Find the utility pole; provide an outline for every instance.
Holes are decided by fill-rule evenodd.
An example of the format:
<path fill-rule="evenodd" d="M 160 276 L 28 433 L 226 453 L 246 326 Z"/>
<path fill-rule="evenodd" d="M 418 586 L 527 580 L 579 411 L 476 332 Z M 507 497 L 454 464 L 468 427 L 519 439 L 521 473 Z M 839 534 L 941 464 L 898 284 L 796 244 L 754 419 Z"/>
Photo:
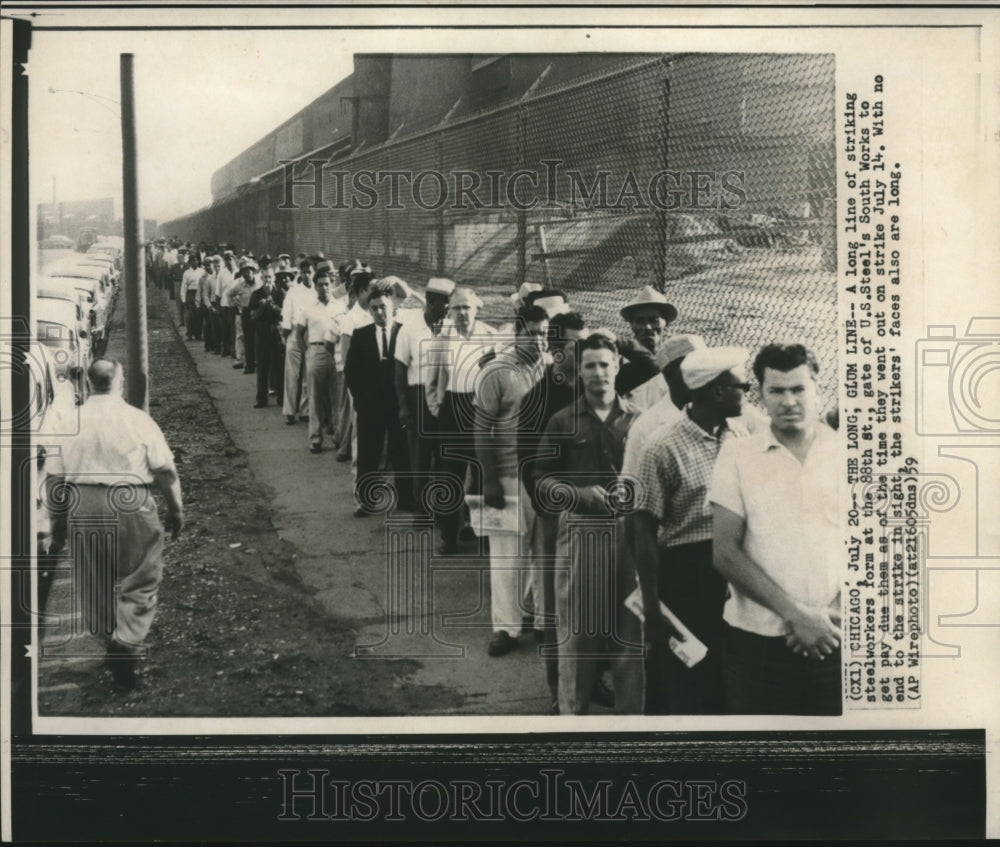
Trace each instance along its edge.
<path fill-rule="evenodd" d="M 149 407 L 147 327 L 146 321 L 145 266 L 140 250 L 142 230 L 138 199 L 136 137 L 134 105 L 133 54 L 124 53 L 120 55 L 122 148 L 123 160 L 123 217 L 124 251 L 123 275 L 125 296 L 126 368 L 126 398 L 128 403 L 147 412 Z"/>

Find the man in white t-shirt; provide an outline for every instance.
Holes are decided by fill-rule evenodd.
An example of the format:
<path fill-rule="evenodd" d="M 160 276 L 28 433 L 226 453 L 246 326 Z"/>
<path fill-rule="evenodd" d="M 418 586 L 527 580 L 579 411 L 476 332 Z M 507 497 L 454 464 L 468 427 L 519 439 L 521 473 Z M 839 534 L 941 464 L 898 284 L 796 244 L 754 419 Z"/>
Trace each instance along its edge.
<path fill-rule="evenodd" d="M 708 497 L 713 506 L 713 554 L 715 566 L 728 581 L 730 594 L 724 609 L 723 670 L 728 711 L 738 714 L 841 714 L 840 593 L 843 547 L 838 515 L 839 442 L 832 430 L 818 420 L 817 362 L 805 346 L 771 344 L 760 350 L 753 367 L 771 423 L 769 429 L 749 438 L 730 441 L 719 452 Z"/>

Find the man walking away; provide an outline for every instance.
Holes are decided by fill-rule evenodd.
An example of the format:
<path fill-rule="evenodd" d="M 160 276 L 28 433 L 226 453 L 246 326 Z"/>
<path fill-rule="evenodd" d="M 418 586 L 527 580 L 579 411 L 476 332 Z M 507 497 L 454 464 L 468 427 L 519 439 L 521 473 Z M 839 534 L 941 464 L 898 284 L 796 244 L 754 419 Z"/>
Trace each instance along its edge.
<path fill-rule="evenodd" d="M 74 581 L 87 628 L 104 641 L 114 679 L 124 688 L 134 688 L 136 664 L 156 612 L 157 592 L 162 576 L 163 533 L 152 491 L 157 489 L 167 501 L 166 529 L 174 540 L 184 526 L 181 489 L 172 454 L 158 425 L 144 412 L 127 404 L 122 396 L 123 372 L 117 361 L 96 358 L 87 371 L 92 393 L 80 409 L 78 433 L 66 439 L 59 452 L 48 456 L 50 495 L 63 485 L 74 489 L 76 505 L 71 515 L 56 510 L 59 536 L 68 540 L 74 567 Z M 110 551 L 101 531 L 102 543 L 93 538 L 95 522 L 114 527 L 113 546 Z"/>

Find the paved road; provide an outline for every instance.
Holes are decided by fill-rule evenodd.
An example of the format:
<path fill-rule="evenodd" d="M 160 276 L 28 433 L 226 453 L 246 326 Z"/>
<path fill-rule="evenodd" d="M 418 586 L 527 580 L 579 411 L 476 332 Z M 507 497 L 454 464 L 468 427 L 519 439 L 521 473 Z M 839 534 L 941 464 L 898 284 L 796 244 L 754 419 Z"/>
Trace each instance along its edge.
<path fill-rule="evenodd" d="M 331 616 L 350 623 L 357 633 L 357 648 L 372 646 L 373 661 L 391 661 L 397 657 L 416 658 L 420 667 L 412 681 L 418 685 L 446 687 L 461 695 L 464 705 L 455 713 L 480 715 L 547 714 L 550 702 L 534 640 L 522 635 L 518 649 L 502 659 L 485 655 L 490 634 L 488 561 L 469 546 L 467 557 L 431 557 L 436 536 L 430 526 L 379 517 L 354 519 L 350 465 L 336 462 L 332 449 L 317 455 L 308 452 L 307 424 L 286 425 L 279 406 L 254 410 L 254 378 L 232 368 L 233 360 L 204 352 L 202 342 L 187 341 L 186 346 L 235 445 L 245 452 L 253 475 L 270 490 L 273 523 L 281 538 L 295 546 L 298 572 Z M 408 602 L 392 589 L 415 584 L 426 591 L 427 601 Z M 387 570 L 414 575 L 415 579 L 388 578 Z M 386 555 L 387 548 L 398 544 L 399 556 Z"/>

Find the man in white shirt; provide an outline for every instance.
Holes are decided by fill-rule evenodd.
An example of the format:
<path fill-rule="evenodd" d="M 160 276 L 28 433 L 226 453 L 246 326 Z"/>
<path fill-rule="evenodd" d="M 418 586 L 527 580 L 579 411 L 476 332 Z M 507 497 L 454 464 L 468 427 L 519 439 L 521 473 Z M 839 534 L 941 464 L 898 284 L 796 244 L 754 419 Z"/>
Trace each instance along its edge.
<path fill-rule="evenodd" d="M 219 293 L 221 349 L 220 354 L 224 357 L 233 357 L 233 352 L 235 324 L 234 318 L 235 312 L 230 297 L 230 290 L 235 283 L 235 254 L 230 250 L 226 250 L 223 255 L 223 264 L 218 273 L 218 289 Z"/>
<path fill-rule="evenodd" d="M 410 320 L 401 323 L 395 346 L 395 388 L 399 410 L 399 420 L 407 438 L 411 468 L 415 472 L 413 498 L 418 510 L 425 507 L 423 495 L 433 463 L 435 448 L 436 419 L 427 408 L 426 387 L 431 378 L 433 341 L 440 333 L 455 284 L 451 279 L 430 278 L 425 293 L 425 305 L 420 320 Z"/>
<path fill-rule="evenodd" d="M 464 482 L 468 469 L 478 478 L 478 466 L 475 460 L 474 394 L 482 358 L 493 351 L 496 341 L 496 329 L 476 319 L 483 301 L 469 288 L 455 288 L 449 304 L 450 326 L 441 332 L 438 361 L 433 371 L 426 398 L 429 411 L 438 418 L 439 471 Z M 449 511 L 440 511 L 436 514 L 442 537 L 439 553 L 450 556 L 457 552 L 464 505 Z M 475 491 L 482 486 L 474 483 Z"/>
<path fill-rule="evenodd" d="M 298 334 L 292 331 L 299 318 L 299 311 L 316 301 L 316 294 L 312 286 L 312 263 L 305 259 L 300 265 L 299 281 L 289 288 L 285 296 L 282 307 L 281 332 L 285 342 L 285 356 L 283 412 L 286 424 L 291 425 L 295 424 L 297 419 L 301 421 L 309 419 L 309 398 L 305 364 L 305 352 Z"/>
<path fill-rule="evenodd" d="M 57 546 L 65 539 L 74 558 L 74 584 L 87 629 L 104 638 L 114 679 L 125 689 L 135 686 L 135 667 L 156 612 L 158 588 L 162 578 L 163 530 L 151 492 L 157 489 L 168 503 L 166 529 L 175 540 L 184 524 L 180 484 L 172 454 L 157 423 L 143 411 L 127 404 L 121 394 L 123 374 L 119 363 L 103 358 L 92 361 L 87 373 L 92 393 L 79 411 L 77 434 L 69 437 L 47 457 L 48 495 L 52 502 L 74 502 L 72 513 L 53 508 Z M 62 490 L 65 485 L 75 492 L 69 499 Z M 110 546 L 106 528 L 113 527 Z"/>
<path fill-rule="evenodd" d="M 770 420 L 770 428 L 749 438 L 730 441 L 719 452 L 708 497 L 713 506 L 713 563 L 730 584 L 724 613 L 723 670 L 728 710 L 737 714 L 813 714 L 832 715 L 841 714 L 840 582 L 843 542 L 839 529 L 838 488 L 840 453 L 837 436 L 818 419 L 817 362 L 804 346 L 769 344 L 755 358 L 754 370 Z"/>
<path fill-rule="evenodd" d="M 215 255 L 206 260 L 205 267 L 206 272 L 201 281 L 199 287 L 204 343 L 204 349 L 208 352 L 218 353 L 220 349 L 220 339 L 218 301 L 218 271 L 221 264 L 221 257 Z"/>
<path fill-rule="evenodd" d="M 186 340 L 201 340 L 202 334 L 202 316 L 199 302 L 200 284 L 205 274 L 200 257 L 196 251 L 192 251 L 189 260 L 189 266 L 182 277 L 181 294 L 184 303 L 186 336 Z"/>
<path fill-rule="evenodd" d="M 321 453 L 324 433 L 332 436 L 336 445 L 337 439 L 334 424 L 335 399 L 337 395 L 337 374 L 334 363 L 334 350 L 337 343 L 337 319 L 344 309 L 343 301 L 330 299 L 330 289 L 334 276 L 333 263 L 322 261 L 316 266 L 313 287 L 316 293 L 316 301 L 302 308 L 295 320 L 295 331 L 299 336 L 299 344 L 306 352 L 306 368 L 310 392 L 309 441 L 311 453 Z"/>
<path fill-rule="evenodd" d="M 241 368 L 248 373 L 254 373 L 253 336 L 252 328 L 249 324 L 249 315 L 247 308 L 251 294 L 260 284 L 256 275 L 256 266 L 252 259 L 243 259 L 234 283 L 229 292 L 229 298 L 234 311 L 235 327 L 235 355 L 236 361 L 233 365 L 234 370 Z"/>

